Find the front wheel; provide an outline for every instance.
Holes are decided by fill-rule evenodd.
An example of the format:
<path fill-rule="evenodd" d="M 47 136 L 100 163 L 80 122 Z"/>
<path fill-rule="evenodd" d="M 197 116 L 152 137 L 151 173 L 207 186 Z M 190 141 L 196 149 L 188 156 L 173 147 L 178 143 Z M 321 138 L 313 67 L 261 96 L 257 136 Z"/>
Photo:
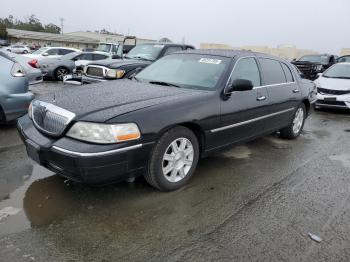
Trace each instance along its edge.
<path fill-rule="evenodd" d="M 280 130 L 280 136 L 283 138 L 290 139 L 294 139 L 298 137 L 302 131 L 304 126 L 306 115 L 306 109 L 304 104 L 302 103 L 297 109 L 294 114 L 293 120 L 291 124 L 288 126 Z"/>
<path fill-rule="evenodd" d="M 199 146 L 197 138 L 192 131 L 187 128 L 178 126 L 168 131 L 158 140 L 151 155 L 148 167 L 148 171 L 145 175 L 145 178 L 148 183 L 161 191 L 172 191 L 180 188 L 186 184 L 190 179 L 192 177 L 197 165 L 199 157 Z"/>

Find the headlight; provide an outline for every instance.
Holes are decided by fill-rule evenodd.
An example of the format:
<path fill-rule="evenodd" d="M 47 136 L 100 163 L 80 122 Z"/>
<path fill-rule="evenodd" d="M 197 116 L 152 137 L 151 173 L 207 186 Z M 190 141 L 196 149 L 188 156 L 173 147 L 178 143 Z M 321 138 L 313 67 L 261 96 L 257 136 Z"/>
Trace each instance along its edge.
<path fill-rule="evenodd" d="M 106 76 L 107 78 L 116 79 L 122 78 L 124 76 L 126 72 L 124 70 L 114 69 L 108 69 L 106 73 Z"/>
<path fill-rule="evenodd" d="M 84 141 L 102 144 L 110 144 L 139 139 L 141 135 L 137 125 L 135 123 L 121 124 L 101 124 L 86 122 L 78 122 L 71 127 L 66 136 L 73 138 Z"/>

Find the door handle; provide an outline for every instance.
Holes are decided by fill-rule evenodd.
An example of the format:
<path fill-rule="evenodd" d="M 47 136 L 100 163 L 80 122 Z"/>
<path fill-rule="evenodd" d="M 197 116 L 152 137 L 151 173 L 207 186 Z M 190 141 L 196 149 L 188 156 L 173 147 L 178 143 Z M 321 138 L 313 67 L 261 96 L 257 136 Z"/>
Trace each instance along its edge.
<path fill-rule="evenodd" d="M 293 93 L 299 93 L 301 91 L 299 89 L 295 89 L 294 88 Z"/>
<path fill-rule="evenodd" d="M 258 98 L 257 96 L 257 101 L 261 101 L 266 100 L 266 96 L 259 96 Z"/>

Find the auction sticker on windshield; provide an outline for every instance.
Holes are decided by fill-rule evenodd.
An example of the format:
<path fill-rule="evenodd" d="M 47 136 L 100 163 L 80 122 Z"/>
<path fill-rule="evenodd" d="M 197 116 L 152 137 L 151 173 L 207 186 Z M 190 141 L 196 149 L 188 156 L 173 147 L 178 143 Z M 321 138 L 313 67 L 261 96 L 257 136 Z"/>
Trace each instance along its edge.
<path fill-rule="evenodd" d="M 217 65 L 221 63 L 222 61 L 223 60 L 213 59 L 205 58 L 201 58 L 199 61 L 199 63 L 215 64 L 217 64 Z"/>

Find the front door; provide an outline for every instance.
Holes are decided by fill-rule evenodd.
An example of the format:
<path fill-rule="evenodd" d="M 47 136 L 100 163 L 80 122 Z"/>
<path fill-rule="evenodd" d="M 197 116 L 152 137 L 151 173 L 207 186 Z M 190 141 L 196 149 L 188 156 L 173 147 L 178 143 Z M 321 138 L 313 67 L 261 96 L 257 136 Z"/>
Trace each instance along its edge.
<path fill-rule="evenodd" d="M 261 81 L 260 72 L 255 57 L 244 57 L 238 59 L 231 74 L 228 86 L 232 84 L 235 79 L 243 79 L 251 81 L 254 87 L 252 90 L 246 91 L 233 91 L 227 100 L 223 100 L 221 103 L 221 114 L 220 127 L 211 131 L 221 138 L 217 140 L 222 144 L 231 144 L 252 138 L 260 134 L 264 133 L 265 129 L 264 120 L 269 101 L 268 94 L 266 88 L 261 86 Z"/>

